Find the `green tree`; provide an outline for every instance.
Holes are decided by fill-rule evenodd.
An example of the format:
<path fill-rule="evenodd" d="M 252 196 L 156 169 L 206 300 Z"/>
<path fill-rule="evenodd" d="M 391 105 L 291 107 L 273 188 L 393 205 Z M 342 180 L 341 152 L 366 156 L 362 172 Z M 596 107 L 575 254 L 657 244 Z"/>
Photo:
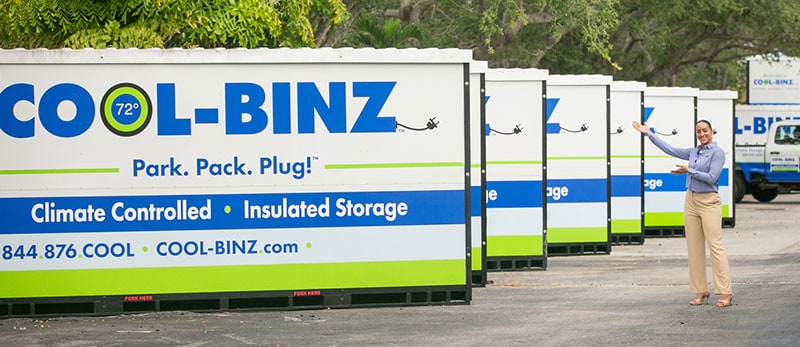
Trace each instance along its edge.
<path fill-rule="evenodd" d="M 0 23 L 0 46 L 6 48 L 53 48 L 68 47 L 72 48 L 183 47 L 286 47 L 315 46 L 314 29 L 311 25 L 312 20 L 321 18 L 337 25 L 350 16 L 342 0 L 124 0 L 0 0 L 0 13 L 4 17 Z"/>
<path fill-rule="evenodd" d="M 564 38 L 565 45 L 557 48 L 558 53 L 550 56 L 542 62 L 542 66 L 560 72 L 579 70 L 613 75 L 615 79 L 644 81 L 651 85 L 676 86 L 690 86 L 705 89 L 744 89 L 745 78 L 743 64 L 744 59 L 751 56 L 781 52 L 788 55 L 800 55 L 800 37 L 796 34 L 800 29 L 800 2 L 793 0 L 681 0 L 665 1 L 643 0 L 621 0 L 619 26 L 611 33 L 610 40 L 613 45 L 611 56 L 622 65 L 623 70 L 613 70 L 595 59 L 575 60 L 577 37 Z"/>
<path fill-rule="evenodd" d="M 342 43 L 343 45 L 359 47 L 388 48 L 418 47 L 422 45 L 424 35 L 419 27 L 415 23 L 406 24 L 402 24 L 399 18 L 391 18 L 383 24 L 375 17 L 367 15 L 363 15 L 356 18 L 351 26 L 348 34 Z"/>
<path fill-rule="evenodd" d="M 489 61 L 492 67 L 535 67 L 544 56 L 552 52 L 567 33 L 575 33 L 579 38 L 585 54 L 598 57 L 611 66 L 615 66 L 610 54 L 609 35 L 616 28 L 617 18 L 616 7 L 619 0 L 415 0 L 374 1 L 354 0 L 354 14 L 383 18 L 399 18 L 403 24 L 418 24 L 422 33 L 430 33 L 425 37 L 427 46 L 440 47 L 459 47 L 473 50 L 476 59 Z"/>
<path fill-rule="evenodd" d="M 346 0 L 354 14 L 371 16 L 382 19 L 399 18 L 402 23 L 416 23 L 426 35 L 426 45 L 437 47 L 455 47 L 472 49 L 476 59 L 488 60 L 491 67 L 538 67 L 562 74 L 587 73 L 612 75 L 616 80 L 640 80 L 652 85 L 673 86 L 690 86 L 706 89 L 744 89 L 743 61 L 746 57 L 780 52 L 791 57 L 800 55 L 800 1 L 788 0 L 559 0 Z"/>
<path fill-rule="evenodd" d="M 492 3 L 482 16 L 482 23 L 494 23 L 480 33 L 485 37 L 492 38 L 485 40 L 490 54 L 496 41 L 499 48 L 505 48 L 503 52 L 498 52 L 495 59 L 499 63 L 505 60 L 510 62 L 498 65 L 529 67 L 538 67 L 541 60 L 561 47 L 564 38 L 567 34 L 577 38 L 577 47 L 583 56 L 602 60 L 611 68 L 619 68 L 612 57 L 609 37 L 617 25 L 617 0 L 548 0 L 520 1 L 514 2 L 506 0 Z M 505 4 L 505 14 L 501 16 L 493 15 L 496 7 L 502 8 Z"/>

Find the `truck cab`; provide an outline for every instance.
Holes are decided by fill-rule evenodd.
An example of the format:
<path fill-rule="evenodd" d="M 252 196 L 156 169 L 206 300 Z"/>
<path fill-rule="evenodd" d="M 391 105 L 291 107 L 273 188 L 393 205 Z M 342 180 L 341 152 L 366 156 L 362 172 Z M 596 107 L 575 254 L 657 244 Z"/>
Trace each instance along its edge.
<path fill-rule="evenodd" d="M 800 120 L 785 120 L 771 123 L 765 145 L 745 145 L 736 147 L 736 176 L 734 180 L 734 192 L 736 201 L 740 201 L 746 193 L 752 194 L 755 199 L 764 203 L 775 199 L 781 190 L 800 189 Z"/>

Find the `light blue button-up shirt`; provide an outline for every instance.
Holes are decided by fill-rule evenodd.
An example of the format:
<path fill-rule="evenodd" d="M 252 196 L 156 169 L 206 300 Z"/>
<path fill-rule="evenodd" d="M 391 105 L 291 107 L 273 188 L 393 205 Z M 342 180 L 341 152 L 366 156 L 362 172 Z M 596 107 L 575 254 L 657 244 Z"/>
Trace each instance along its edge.
<path fill-rule="evenodd" d="M 674 157 L 688 161 L 688 171 L 686 181 L 686 188 L 694 192 L 702 193 L 707 192 L 718 192 L 719 188 L 718 181 L 724 166 L 725 156 L 723 149 L 712 142 L 705 146 L 700 146 L 693 148 L 676 148 L 651 133 L 648 137 L 653 144 L 667 154 Z"/>

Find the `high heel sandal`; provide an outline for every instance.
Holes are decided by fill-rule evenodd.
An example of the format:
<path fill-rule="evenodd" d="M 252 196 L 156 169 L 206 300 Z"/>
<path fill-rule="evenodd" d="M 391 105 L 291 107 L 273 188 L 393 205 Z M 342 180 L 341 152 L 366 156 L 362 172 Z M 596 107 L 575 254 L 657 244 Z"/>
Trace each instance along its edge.
<path fill-rule="evenodd" d="M 715 307 L 719 308 L 731 306 L 732 305 L 733 295 L 734 294 L 730 294 L 730 298 L 727 300 L 719 299 L 715 306 Z"/>
<path fill-rule="evenodd" d="M 690 302 L 690 305 L 695 306 L 704 305 L 702 304 L 707 303 L 709 296 L 710 298 L 710 293 L 708 292 L 704 292 L 706 293 L 697 293 L 702 295 L 701 296 L 700 298 L 696 298 Z"/>

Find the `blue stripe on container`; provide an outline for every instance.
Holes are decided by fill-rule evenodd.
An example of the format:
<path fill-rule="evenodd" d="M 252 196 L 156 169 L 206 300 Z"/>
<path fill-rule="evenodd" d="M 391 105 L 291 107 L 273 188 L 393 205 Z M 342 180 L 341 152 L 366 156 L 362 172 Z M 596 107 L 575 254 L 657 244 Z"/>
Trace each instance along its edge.
<path fill-rule="evenodd" d="M 0 234 L 145 231 L 293 228 L 415 225 L 465 224 L 464 211 L 465 195 L 463 190 L 435 190 L 429 191 L 336 192 L 314 193 L 257 194 L 146 196 L 115 196 L 107 197 L 91 196 L 69 197 L 0 198 L 0 209 L 5 214 L 0 224 Z M 166 213 L 160 213 L 161 220 L 116 221 L 112 216 L 112 206 L 121 202 L 124 207 L 116 209 L 118 214 L 124 214 L 125 208 L 141 208 L 145 211 L 162 207 L 175 209 L 179 201 L 186 201 L 187 206 L 204 207 L 210 202 L 211 219 L 165 220 Z M 285 198 L 287 206 L 323 205 L 328 198 L 329 217 L 287 216 L 279 218 L 246 218 L 244 205 L 247 200 L 250 206 L 282 206 Z M 33 209 L 38 204 L 52 206 L 56 209 L 101 209 L 105 210 L 105 219 L 101 222 L 80 222 L 38 223 L 34 221 L 34 215 L 42 217 L 44 211 Z M 408 206 L 406 215 L 398 215 L 392 220 L 386 216 L 393 210 L 396 215 L 397 207 L 390 208 L 388 203 L 404 203 Z M 363 214 L 367 203 L 383 203 L 382 208 L 371 207 L 369 216 Z M 350 207 L 350 216 L 346 213 L 348 200 L 360 207 Z M 225 206 L 230 206 L 230 213 L 225 213 Z"/>
<path fill-rule="evenodd" d="M 644 186 L 646 192 L 681 192 L 686 191 L 686 175 L 684 174 L 679 175 L 668 173 L 645 173 L 645 179 Z M 729 186 L 728 179 L 729 181 L 730 170 L 726 168 L 721 172 L 718 182 L 719 186 Z M 662 181 L 659 184 L 658 180 Z"/>
<path fill-rule="evenodd" d="M 730 170 L 726 168 L 724 168 L 720 175 L 719 180 L 719 186 L 728 186 L 729 184 L 729 180 Z"/>
<path fill-rule="evenodd" d="M 645 192 L 669 192 L 686 191 L 686 177 L 683 175 L 677 175 L 669 173 L 645 173 L 645 179 L 644 186 Z"/>
<path fill-rule="evenodd" d="M 567 194 L 561 194 L 557 198 L 555 194 L 548 194 L 548 203 L 583 203 L 608 202 L 609 197 L 607 191 L 607 179 L 592 178 L 594 179 L 548 179 L 548 188 L 562 190 L 563 186 L 567 188 Z"/>
<path fill-rule="evenodd" d="M 489 181 L 487 184 L 487 191 L 496 194 L 496 200 L 487 200 L 487 208 L 509 208 L 532 207 L 542 207 L 542 181 Z"/>
<path fill-rule="evenodd" d="M 481 215 L 481 186 L 471 186 L 470 195 L 471 202 L 470 205 L 470 213 L 472 217 L 480 217 Z"/>
<path fill-rule="evenodd" d="M 641 176 L 637 175 L 615 175 L 611 177 L 611 197 L 638 197 L 642 195 L 641 184 Z"/>

